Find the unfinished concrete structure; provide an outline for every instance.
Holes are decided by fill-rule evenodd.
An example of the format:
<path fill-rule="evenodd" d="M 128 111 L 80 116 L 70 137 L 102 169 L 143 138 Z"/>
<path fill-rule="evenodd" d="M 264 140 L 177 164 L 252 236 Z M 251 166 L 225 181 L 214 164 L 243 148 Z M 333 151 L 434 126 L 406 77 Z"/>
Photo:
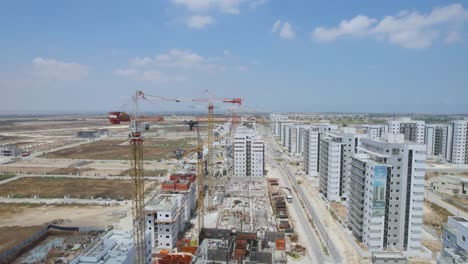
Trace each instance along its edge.
<path fill-rule="evenodd" d="M 221 209 L 220 210 L 220 215 L 216 227 L 224 229 L 235 229 L 239 231 L 249 232 L 262 231 L 268 230 L 273 231 L 277 231 L 275 219 L 267 193 L 266 183 L 264 178 L 257 178 L 254 180 L 249 180 L 244 177 L 232 178 L 226 190 Z"/>
<path fill-rule="evenodd" d="M 285 244 L 284 233 L 280 232 L 264 232 L 260 233 L 254 232 L 239 232 L 229 229 L 203 229 L 200 235 L 199 248 L 195 256 L 194 263 L 215 263 L 219 264 L 230 263 L 255 263 L 286 263 Z"/>
<path fill-rule="evenodd" d="M 102 237 L 83 254 L 69 263 L 72 264 L 99 264 L 103 263 L 122 264 L 129 264 L 134 263 L 134 257 L 135 251 L 133 235 L 132 231 L 113 230 L 110 231 Z M 152 257 L 150 245 L 150 234 L 146 232 L 145 242 L 147 246 L 145 254 L 145 263 L 148 264 L 152 263 Z"/>
<path fill-rule="evenodd" d="M 191 217 L 194 213 L 196 208 L 197 194 L 195 181 L 197 176 L 190 174 L 176 174 L 170 176 L 170 180 L 163 182 L 161 188 L 161 193 L 147 203 L 145 207 L 145 218 L 147 230 L 151 235 L 151 244 L 152 248 L 165 249 L 173 249 L 177 241 L 188 225 Z"/>

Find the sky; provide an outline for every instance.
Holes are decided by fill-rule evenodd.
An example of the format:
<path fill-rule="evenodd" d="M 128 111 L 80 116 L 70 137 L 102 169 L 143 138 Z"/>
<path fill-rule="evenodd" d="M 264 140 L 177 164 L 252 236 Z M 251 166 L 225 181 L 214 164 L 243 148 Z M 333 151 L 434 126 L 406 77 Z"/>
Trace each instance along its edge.
<path fill-rule="evenodd" d="M 468 113 L 468 1 L 386 1 L 364 0 L 360 1 L 266 0 L 163 0 L 143 1 L 93 0 L 71 1 L 10 1 L 0 0 L 0 113 L 45 112 L 105 112 L 115 110 L 127 103 L 137 89 L 151 95 L 170 98 L 242 98 L 244 110 L 286 112 L 365 112 Z M 141 104 L 144 111 L 162 111 L 204 109 L 204 104 L 180 104 L 158 100 Z M 220 103 L 219 109 L 230 107 Z"/>

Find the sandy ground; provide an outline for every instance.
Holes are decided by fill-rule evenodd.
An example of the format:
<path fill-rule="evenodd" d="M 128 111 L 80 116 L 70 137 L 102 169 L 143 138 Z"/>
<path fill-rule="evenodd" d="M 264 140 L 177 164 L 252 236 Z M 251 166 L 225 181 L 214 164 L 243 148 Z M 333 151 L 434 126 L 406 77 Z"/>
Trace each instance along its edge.
<path fill-rule="evenodd" d="M 117 226 L 120 229 L 129 229 L 132 227 L 131 212 L 131 203 L 118 206 L 41 206 L 29 208 L 16 212 L 0 215 L 0 226 L 31 226 L 40 225 L 58 219 L 63 219 L 70 220 L 63 225 L 72 226 L 78 226 L 105 227 L 109 225 Z M 126 217 L 119 219 L 119 215 L 121 216 L 126 215 Z"/>

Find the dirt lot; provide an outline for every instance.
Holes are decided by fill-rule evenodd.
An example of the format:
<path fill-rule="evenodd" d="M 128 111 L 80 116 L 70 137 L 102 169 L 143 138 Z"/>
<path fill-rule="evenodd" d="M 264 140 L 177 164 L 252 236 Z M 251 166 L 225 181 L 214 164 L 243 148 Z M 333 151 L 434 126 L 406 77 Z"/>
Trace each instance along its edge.
<path fill-rule="evenodd" d="M 37 232 L 43 228 L 45 226 L 39 225 L 37 226 L 25 226 L 27 227 L 20 226 L 16 226 L 0 227 L 0 234 L 2 234 L 0 237 L 0 253 L 12 247 L 21 241 L 22 241 L 31 235 Z"/>
<path fill-rule="evenodd" d="M 14 195 L 14 197 L 20 197 L 29 198 L 35 195 L 37 195 L 42 198 L 62 198 L 67 194 L 74 198 L 88 198 L 92 196 L 104 198 L 110 197 L 115 199 L 120 196 L 124 197 L 126 199 L 130 199 L 131 195 L 130 191 L 132 187 L 131 182 L 132 181 L 99 179 L 77 179 L 65 178 L 43 177 L 26 177 L 1 185 L 0 186 L 0 196 Z"/>
<path fill-rule="evenodd" d="M 339 203 L 333 202 L 331 204 L 331 209 L 339 216 L 342 221 L 345 221 L 347 213 L 347 207 Z"/>
<path fill-rule="evenodd" d="M 447 221 L 448 216 L 449 216 L 453 215 L 445 209 L 435 204 L 428 202 L 426 202 L 423 209 L 423 222 L 424 224 L 432 227 L 436 230 L 438 235 L 441 236 L 443 232 L 443 226 Z"/>
<path fill-rule="evenodd" d="M 428 249 L 433 252 L 442 252 L 442 246 L 443 246 L 441 241 L 437 240 L 426 240 L 422 239 L 421 241 L 422 245 Z"/>
<path fill-rule="evenodd" d="M 24 227 L 41 225 L 59 219 L 67 219 L 66 223 L 60 225 L 69 226 L 82 226 L 101 227 L 105 228 L 109 225 L 116 225 L 116 220 L 120 218 L 116 213 L 124 218 L 120 219 L 117 227 L 123 229 L 128 229 L 132 227 L 131 203 L 114 206 L 84 205 L 51 205 L 29 204 L 12 204 L 0 203 L 0 227 L 16 226 L 20 226 Z"/>
<path fill-rule="evenodd" d="M 104 140 L 87 144 L 76 147 L 62 150 L 45 154 L 40 157 L 47 158 L 58 158 L 81 159 L 112 160 L 126 160 L 130 159 L 130 147 L 127 141 L 117 140 Z M 167 139 L 161 140 L 149 139 L 144 142 L 144 153 L 143 155 L 145 160 L 156 160 L 172 158 L 174 156 L 173 151 L 179 148 L 191 149 L 195 146 L 195 142 L 184 139 L 173 140 Z"/>

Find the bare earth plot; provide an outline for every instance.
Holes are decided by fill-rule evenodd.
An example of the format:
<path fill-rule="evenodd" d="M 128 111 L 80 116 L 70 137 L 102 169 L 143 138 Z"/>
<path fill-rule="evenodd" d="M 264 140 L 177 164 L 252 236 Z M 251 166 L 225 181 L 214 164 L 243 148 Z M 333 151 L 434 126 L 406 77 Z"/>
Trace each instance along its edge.
<path fill-rule="evenodd" d="M 443 226 L 447 221 L 448 216 L 449 216 L 453 215 L 445 209 L 435 204 L 428 202 L 426 202 L 424 207 L 423 208 L 423 223 L 426 225 L 430 226 L 436 230 L 438 235 L 441 236 L 443 232 Z"/>
<path fill-rule="evenodd" d="M 0 203 L 0 227 L 10 227 L 19 226 L 23 227 L 43 225 L 58 219 L 66 220 L 64 224 L 59 224 L 65 226 L 78 226 L 101 227 L 105 228 L 109 225 L 117 225 L 118 228 L 125 229 L 131 228 L 132 224 L 131 203 L 123 203 L 118 206 L 82 205 L 51 205 L 29 204 L 14 204 Z"/>
<path fill-rule="evenodd" d="M 26 177 L 1 185 L 0 186 L 0 196 L 4 196 L 13 195 L 17 198 L 21 197 L 30 198 L 34 195 L 37 195 L 42 198 L 62 198 L 66 195 L 70 195 L 74 198 L 88 198 L 92 196 L 104 198 L 110 197 L 115 199 L 121 196 L 125 199 L 130 199 L 131 195 L 132 184 L 131 181 L 119 180 L 95 179 L 63 178 L 45 177 Z"/>
<path fill-rule="evenodd" d="M 118 140 L 104 140 L 95 142 L 71 148 L 45 154 L 46 155 L 40 156 L 44 158 L 69 159 L 80 159 L 103 160 L 128 160 L 130 157 L 130 147 L 126 141 Z M 162 140 L 147 139 L 144 144 L 144 160 L 156 160 L 172 158 L 174 156 L 173 151 L 179 148 L 191 149 L 195 146 L 185 139 L 172 140 L 168 139 Z"/>
<path fill-rule="evenodd" d="M 18 243 L 22 241 L 40 230 L 45 226 L 39 225 L 37 226 L 28 226 L 24 227 L 20 226 L 14 226 L 0 227 L 0 234 L 2 234 L 0 237 L 0 253 L 1 253 L 14 246 Z"/>

